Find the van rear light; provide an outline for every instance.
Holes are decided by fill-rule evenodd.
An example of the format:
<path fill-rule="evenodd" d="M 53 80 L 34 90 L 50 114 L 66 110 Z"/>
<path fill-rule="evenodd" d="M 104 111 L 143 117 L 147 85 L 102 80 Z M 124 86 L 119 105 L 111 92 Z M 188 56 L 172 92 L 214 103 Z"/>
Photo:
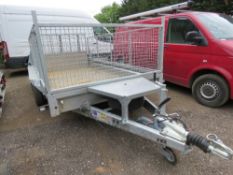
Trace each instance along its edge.
<path fill-rule="evenodd" d="M 6 62 L 9 58 L 9 54 L 7 44 L 5 41 L 1 41 L 0 44 L 0 51 L 3 57 L 3 61 Z"/>

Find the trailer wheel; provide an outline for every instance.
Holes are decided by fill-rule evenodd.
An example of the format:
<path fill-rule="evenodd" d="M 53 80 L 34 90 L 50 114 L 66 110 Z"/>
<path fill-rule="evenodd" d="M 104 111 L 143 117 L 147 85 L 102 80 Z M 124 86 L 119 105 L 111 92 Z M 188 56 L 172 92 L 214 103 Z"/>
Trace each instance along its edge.
<path fill-rule="evenodd" d="M 192 86 L 192 92 L 195 99 L 200 103 L 207 106 L 212 107 L 219 107 L 226 103 L 228 101 L 229 97 L 229 89 L 226 81 L 221 77 L 217 75 L 213 74 L 207 74 L 199 77 L 195 80 Z"/>
<path fill-rule="evenodd" d="M 162 154 L 166 160 L 167 161 L 171 164 L 174 165 L 176 165 L 177 161 L 177 159 L 176 155 L 172 149 L 168 147 L 163 147 L 162 150 Z"/>
<path fill-rule="evenodd" d="M 36 104 L 38 107 L 42 106 L 47 104 L 47 100 L 45 96 L 36 88 L 31 84 L 31 86 L 34 96 Z"/>

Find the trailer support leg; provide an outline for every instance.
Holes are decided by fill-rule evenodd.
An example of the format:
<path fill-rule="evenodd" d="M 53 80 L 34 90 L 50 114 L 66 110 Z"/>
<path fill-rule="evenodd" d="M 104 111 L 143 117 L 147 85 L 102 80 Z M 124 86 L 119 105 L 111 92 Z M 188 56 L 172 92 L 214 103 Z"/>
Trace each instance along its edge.
<path fill-rule="evenodd" d="M 125 99 L 120 100 L 122 112 L 121 116 L 122 114 L 122 124 L 124 124 L 128 122 L 129 116 L 129 110 L 128 109 L 130 101 L 131 100 L 127 99 L 123 98 Z"/>
<path fill-rule="evenodd" d="M 160 103 L 167 98 L 167 90 L 166 85 L 162 84 L 161 83 L 162 89 L 161 87 L 160 99 Z M 167 114 L 166 111 L 166 105 L 163 105 L 160 110 L 161 114 L 166 115 Z"/>

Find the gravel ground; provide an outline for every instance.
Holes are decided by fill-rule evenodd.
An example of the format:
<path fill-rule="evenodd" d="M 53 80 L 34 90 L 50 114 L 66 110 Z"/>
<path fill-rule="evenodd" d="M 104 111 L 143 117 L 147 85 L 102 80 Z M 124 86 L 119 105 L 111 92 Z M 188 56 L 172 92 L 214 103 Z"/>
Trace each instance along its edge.
<path fill-rule="evenodd" d="M 59 117 L 55 118 L 51 118 L 48 111 L 40 112 L 35 104 L 29 82 L 25 72 L 17 72 L 8 75 L 7 90 L 4 113 L 0 121 L 0 175 L 33 175 L 37 174 L 42 175 L 88 174 L 115 175 L 130 175 L 155 174 L 164 175 L 168 174 L 191 175 L 200 175 L 198 174 L 213 175 L 226 174 L 231 175 L 233 171 L 233 166 L 232 161 L 225 161 L 216 157 L 204 154 L 199 150 L 195 148 L 190 154 L 186 155 L 178 154 L 178 162 L 176 166 L 169 165 L 159 153 L 157 145 L 149 141 L 133 135 L 80 116 L 72 112 L 63 114 Z M 189 90 L 173 85 L 168 85 L 169 93 L 172 99 L 168 106 L 168 111 L 173 112 L 178 112 L 183 115 L 183 120 L 195 131 L 203 135 L 209 134 L 209 132 L 218 134 L 229 146 L 233 147 L 233 101 L 219 109 L 211 109 L 200 105 L 195 102 L 192 97 Z M 150 96 L 151 100 L 155 100 L 156 96 Z"/>

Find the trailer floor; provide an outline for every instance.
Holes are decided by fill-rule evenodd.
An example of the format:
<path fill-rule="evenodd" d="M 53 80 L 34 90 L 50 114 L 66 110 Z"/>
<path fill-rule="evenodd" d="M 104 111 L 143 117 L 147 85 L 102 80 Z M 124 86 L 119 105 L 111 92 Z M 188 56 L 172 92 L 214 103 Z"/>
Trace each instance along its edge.
<path fill-rule="evenodd" d="M 48 74 L 50 87 L 54 90 L 54 89 L 58 89 L 65 88 L 77 85 L 79 85 L 101 81 L 128 76 L 133 75 L 133 74 L 128 72 L 117 69 L 110 68 L 106 66 L 93 65 L 91 66 L 87 64 L 84 64 L 78 65 L 71 69 L 52 71 L 51 70 Z"/>
<path fill-rule="evenodd" d="M 79 53 L 74 53 L 62 55 L 57 55 L 55 56 L 51 55 L 46 57 L 46 61 L 48 72 L 48 79 L 50 87 L 53 90 L 71 87 L 74 86 L 97 82 L 100 81 L 108 80 L 132 75 L 134 74 L 124 69 L 120 69 L 112 66 L 94 62 L 92 61 L 88 61 L 87 55 L 84 51 Z M 99 61 L 106 61 L 106 58 L 98 58 Z"/>
<path fill-rule="evenodd" d="M 176 166 L 169 165 L 158 152 L 158 148 L 156 144 L 125 132 L 107 126 L 85 118 L 73 113 L 66 113 L 57 118 L 50 118 L 48 111 L 40 112 L 34 102 L 29 82 L 26 74 L 22 72 L 18 72 L 8 76 L 5 106 L 5 111 L 0 121 L 0 174 L 7 175 L 53 175 L 78 174 L 125 175 L 159 174 L 168 175 L 172 174 L 187 175 L 222 175 L 231 175 L 233 171 L 232 161 L 225 161 L 219 158 L 203 154 L 200 150 L 196 149 L 190 154 L 185 156 L 181 155 L 178 156 L 179 161 Z M 196 103 L 193 99 L 189 90 L 173 85 L 168 85 L 169 95 L 173 98 L 168 107 L 168 111 L 174 112 L 178 112 L 184 115 L 184 119 L 192 129 L 204 135 L 210 132 L 216 133 L 229 145 L 233 148 L 233 102 L 230 102 L 222 108 L 216 109 L 207 108 Z M 152 101 L 156 99 L 156 96 L 151 96 Z"/>

